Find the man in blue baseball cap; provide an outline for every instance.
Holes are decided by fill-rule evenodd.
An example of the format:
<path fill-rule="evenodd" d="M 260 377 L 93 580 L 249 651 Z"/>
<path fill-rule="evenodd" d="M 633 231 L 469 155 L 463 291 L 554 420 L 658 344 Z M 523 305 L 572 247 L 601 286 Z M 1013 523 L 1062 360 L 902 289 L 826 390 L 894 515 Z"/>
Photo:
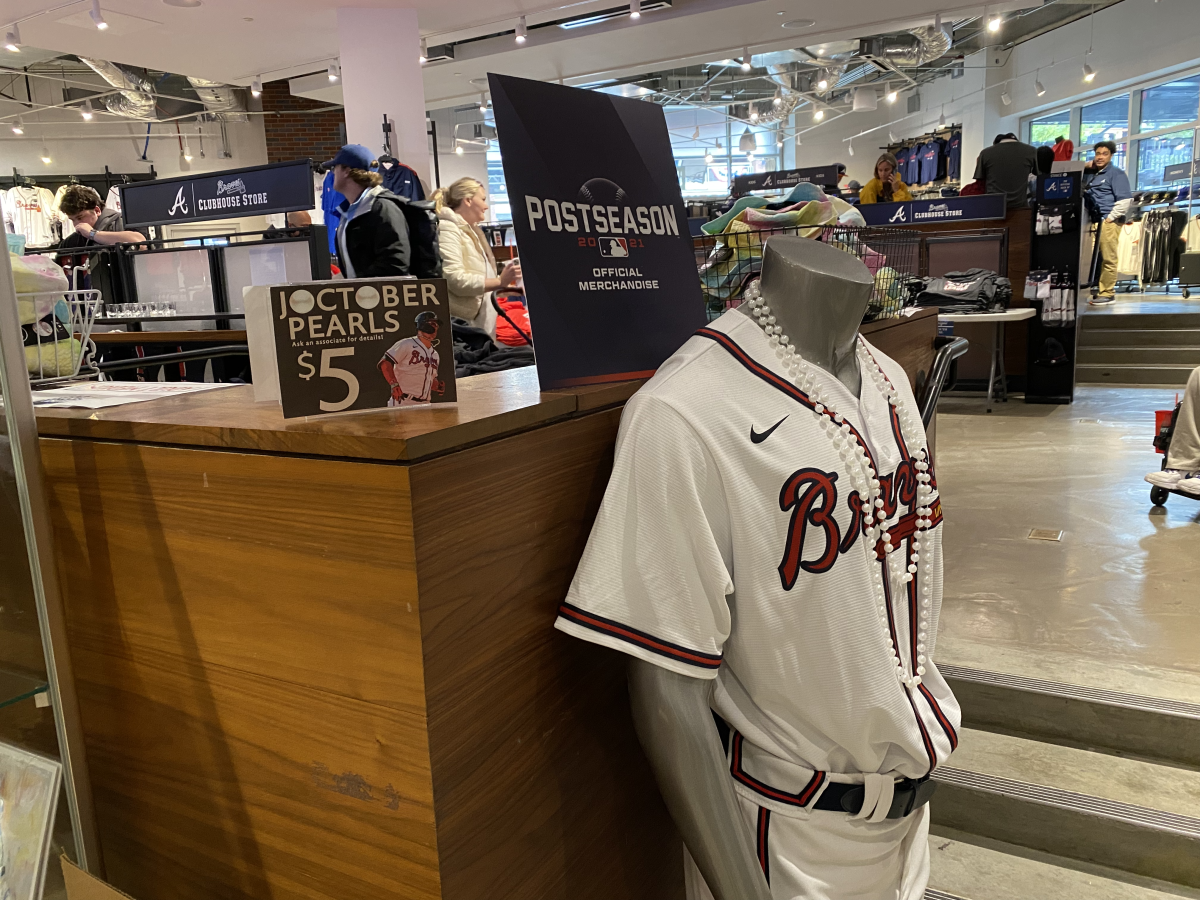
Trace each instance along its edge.
<path fill-rule="evenodd" d="M 337 229 L 335 242 L 340 266 L 346 278 L 411 275 L 412 248 L 407 220 L 402 205 L 405 201 L 381 186 L 382 176 L 370 170 L 375 162 L 373 154 L 364 145 L 344 145 L 336 156 L 324 165 L 333 171 L 333 188 L 346 197 Z"/>

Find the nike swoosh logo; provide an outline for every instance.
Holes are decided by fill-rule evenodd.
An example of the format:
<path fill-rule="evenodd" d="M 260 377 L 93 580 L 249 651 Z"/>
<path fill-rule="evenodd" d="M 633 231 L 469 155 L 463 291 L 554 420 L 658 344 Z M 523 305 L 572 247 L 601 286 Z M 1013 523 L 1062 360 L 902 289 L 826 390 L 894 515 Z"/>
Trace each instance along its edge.
<path fill-rule="evenodd" d="M 756 432 L 752 425 L 750 436 L 752 442 L 756 444 L 761 443 L 767 439 L 789 416 L 785 416 L 771 427 L 764 432 L 760 433 Z"/>

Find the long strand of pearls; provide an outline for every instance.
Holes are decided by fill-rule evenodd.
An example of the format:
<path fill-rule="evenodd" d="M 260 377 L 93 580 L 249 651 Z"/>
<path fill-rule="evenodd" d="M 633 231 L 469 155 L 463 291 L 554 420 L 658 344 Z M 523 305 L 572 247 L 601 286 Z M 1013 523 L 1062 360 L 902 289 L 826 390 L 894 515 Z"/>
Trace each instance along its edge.
<path fill-rule="evenodd" d="M 875 387 L 895 410 L 906 445 L 918 448 L 913 463 L 917 476 L 916 524 L 908 564 L 896 580 L 906 584 L 916 580 L 920 607 L 916 657 L 907 668 L 892 636 L 884 578 L 892 576 L 898 547 L 887 530 L 880 481 L 867 451 L 844 416 L 829 407 L 821 392 L 816 368 L 803 359 L 763 299 L 757 279 L 745 291 L 745 302 L 766 333 L 770 345 L 794 383 L 812 402 L 817 421 L 848 471 L 852 489 L 862 498 L 865 530 L 864 547 L 871 565 L 877 561 L 877 546 L 882 543 L 884 554 L 884 566 L 879 580 L 873 582 L 877 613 L 898 679 L 911 690 L 918 688 L 926 671 L 928 631 L 932 602 L 931 584 L 921 560 L 922 537 L 931 525 L 931 481 L 923 431 L 860 337 L 856 347 L 860 370 L 869 375 Z"/>

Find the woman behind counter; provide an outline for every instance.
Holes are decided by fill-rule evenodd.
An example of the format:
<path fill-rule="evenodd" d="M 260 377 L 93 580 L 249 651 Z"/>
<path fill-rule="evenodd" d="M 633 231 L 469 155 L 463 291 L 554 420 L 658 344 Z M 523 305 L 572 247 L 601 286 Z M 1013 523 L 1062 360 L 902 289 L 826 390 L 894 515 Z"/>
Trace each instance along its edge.
<path fill-rule="evenodd" d="M 886 152 L 877 159 L 874 176 L 860 191 L 859 205 L 883 202 L 894 202 L 912 200 L 912 195 L 897 173 L 897 160 L 893 154 Z"/>
<path fill-rule="evenodd" d="M 452 183 L 448 188 L 439 190 L 434 194 L 439 222 L 438 239 L 439 249 L 443 264 L 443 276 L 447 283 L 451 313 L 495 337 L 496 314 L 490 302 L 490 293 L 499 288 L 509 286 L 522 276 L 520 265 L 515 260 L 508 263 L 497 277 L 495 257 L 479 224 L 484 221 L 489 207 L 482 184 L 473 178 L 463 177 Z"/>

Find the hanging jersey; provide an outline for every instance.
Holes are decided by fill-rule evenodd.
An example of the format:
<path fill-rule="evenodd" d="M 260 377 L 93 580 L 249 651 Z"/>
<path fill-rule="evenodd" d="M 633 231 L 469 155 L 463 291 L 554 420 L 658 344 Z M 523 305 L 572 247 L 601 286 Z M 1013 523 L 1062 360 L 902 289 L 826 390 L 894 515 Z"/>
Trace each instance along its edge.
<path fill-rule="evenodd" d="M 44 188 L 17 186 L 8 191 L 6 212 L 15 233 L 22 233 L 26 236 L 27 247 L 49 247 L 53 242 L 52 228 L 54 195 Z"/>
<path fill-rule="evenodd" d="M 1074 149 L 1074 143 L 1070 140 L 1062 140 L 1053 145 L 1054 161 L 1069 161 L 1073 159 Z"/>
<path fill-rule="evenodd" d="M 337 255 L 336 233 L 342 214 L 340 208 L 342 204 L 346 202 L 345 196 L 333 189 L 333 174 L 331 170 L 326 175 L 324 179 L 321 196 L 321 206 L 324 222 L 328 230 L 329 251 L 332 257 Z"/>
<path fill-rule="evenodd" d="M 388 165 L 381 164 L 378 171 L 383 178 L 383 186 L 395 194 L 410 200 L 423 201 L 425 197 L 424 190 L 414 170 L 402 163 L 395 163 Z"/>
<path fill-rule="evenodd" d="M 851 471 L 818 424 L 812 401 L 789 380 L 758 324 L 734 309 L 691 338 L 624 407 L 612 474 L 588 543 L 555 627 L 690 677 L 715 680 L 712 707 L 755 750 L 757 767 L 808 771 L 813 788 L 800 799 L 811 801 L 826 773 L 878 773 L 920 778 L 948 757 L 958 741 L 959 713 L 954 697 L 931 661 L 921 684 L 910 690 L 899 682 L 889 646 L 889 629 L 906 669 L 933 655 L 941 596 L 941 509 L 934 478 L 930 528 L 920 540 L 920 579 L 929 579 L 929 632 L 921 641 L 917 581 L 905 582 L 904 560 L 916 529 L 916 447 L 907 447 L 891 406 L 864 374 L 861 404 L 839 381 L 825 375 L 821 389 L 826 402 L 857 430 L 875 463 L 891 539 L 906 544 L 905 552 L 885 555 L 881 545 L 867 546 L 860 499 L 850 488 Z M 871 350 L 911 411 L 917 408 L 902 367 Z M 881 579 L 888 598 L 886 622 L 874 599 Z M 734 787 L 755 797 L 752 777 Z"/>
<path fill-rule="evenodd" d="M 922 144 L 914 146 L 910 149 L 906 172 L 903 180 L 910 184 L 916 184 L 920 182 L 920 172 Z"/>
<path fill-rule="evenodd" d="M 921 151 L 920 178 L 920 183 L 928 183 L 937 180 L 939 176 L 939 168 L 941 160 L 941 150 L 940 145 L 936 140 L 931 140 L 924 145 Z"/>
<path fill-rule="evenodd" d="M 961 149 L 962 139 L 961 132 L 954 132 L 946 146 L 946 179 L 957 181 L 961 179 Z"/>
<path fill-rule="evenodd" d="M 907 167 L 909 162 L 910 150 L 907 148 L 902 148 L 894 154 L 897 161 L 896 171 L 902 180 L 907 182 Z"/>
<path fill-rule="evenodd" d="M 122 211 L 120 193 L 118 187 L 114 185 L 108 190 L 104 205 L 104 209 L 114 211 L 121 215 Z"/>
<path fill-rule="evenodd" d="M 398 384 L 405 397 L 400 403 L 392 402 L 388 405 L 404 405 L 430 402 L 430 392 L 436 378 L 440 359 L 436 350 L 432 347 L 427 347 L 417 336 L 400 340 L 387 351 L 386 356 L 393 364 L 395 377 Z"/>

